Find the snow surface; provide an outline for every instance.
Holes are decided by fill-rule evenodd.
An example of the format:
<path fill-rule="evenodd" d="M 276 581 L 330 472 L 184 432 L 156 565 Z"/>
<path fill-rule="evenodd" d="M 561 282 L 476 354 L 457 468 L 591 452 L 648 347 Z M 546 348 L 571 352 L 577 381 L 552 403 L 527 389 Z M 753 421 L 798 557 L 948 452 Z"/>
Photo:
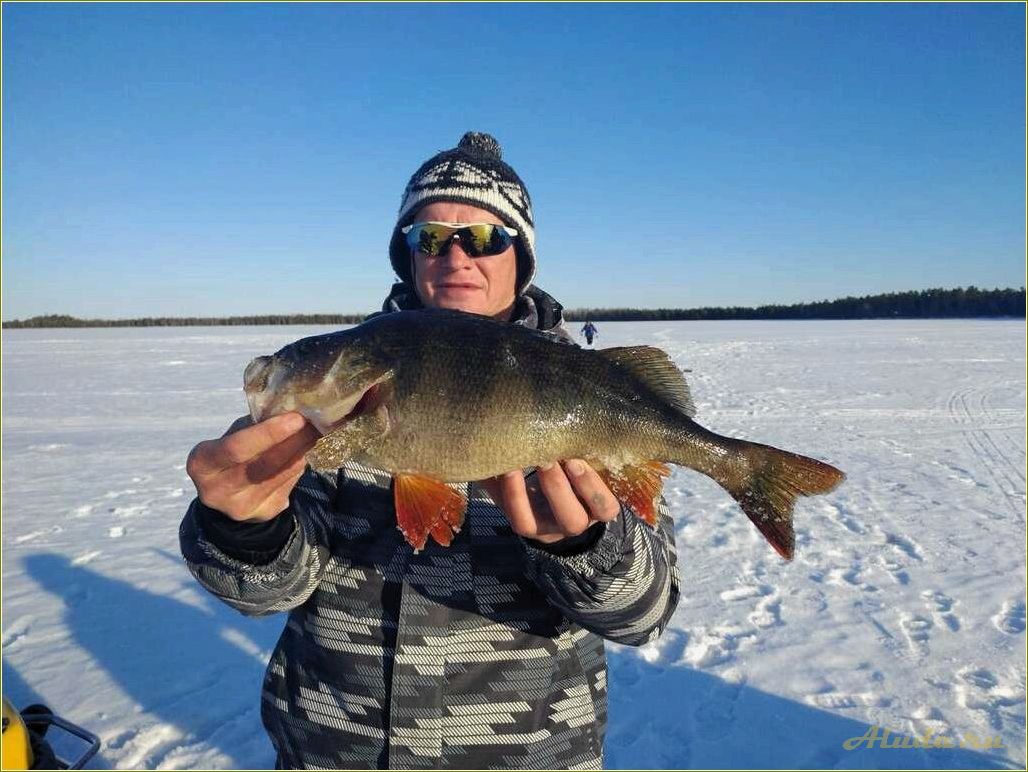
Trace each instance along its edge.
<path fill-rule="evenodd" d="M 684 597 L 663 638 L 638 650 L 610 644 L 610 701 L 608 767 L 904 768 L 1025 766 L 1025 323 L 978 321 L 600 323 L 599 346 L 645 343 L 663 347 L 689 374 L 701 424 L 721 433 L 758 440 L 828 460 L 846 471 L 849 479 L 830 496 L 802 500 L 797 510 L 797 558 L 782 562 L 720 487 L 695 472 L 677 468 L 664 489 L 676 522 Z M 103 748 L 91 768 L 259 768 L 272 766 L 274 754 L 259 722 L 258 703 L 262 670 L 285 619 L 248 620 L 218 603 L 194 583 L 177 552 L 177 526 L 194 490 L 183 469 L 187 452 L 200 439 L 219 435 L 245 409 L 240 374 L 250 358 L 327 327 L 10 330 L 3 335 L 3 520 L 2 524 L 3 690 L 19 707 L 38 700 L 102 736 Z M 999 749 L 843 749 L 844 739 L 861 736 L 874 725 L 910 736 L 995 738 Z"/>

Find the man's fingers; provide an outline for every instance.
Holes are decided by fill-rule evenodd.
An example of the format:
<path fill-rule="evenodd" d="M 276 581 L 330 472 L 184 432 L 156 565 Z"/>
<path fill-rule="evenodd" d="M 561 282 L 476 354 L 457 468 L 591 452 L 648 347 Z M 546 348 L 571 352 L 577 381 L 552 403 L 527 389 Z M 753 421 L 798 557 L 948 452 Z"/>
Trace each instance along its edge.
<path fill-rule="evenodd" d="M 315 444 L 321 436 L 316 428 L 309 424 L 299 432 L 289 437 L 242 465 L 247 480 L 252 483 L 260 483 L 276 475 L 285 467 L 293 464 L 304 456 Z"/>
<path fill-rule="evenodd" d="M 299 470 L 292 466 L 288 469 L 293 473 L 286 479 L 269 495 L 268 500 L 277 514 L 289 506 L 289 496 L 297 483 L 304 470 L 305 465 L 301 464 Z"/>
<path fill-rule="evenodd" d="M 307 425 L 306 419 L 298 412 L 289 412 L 260 422 L 249 427 L 241 429 L 226 436 L 211 447 L 211 454 L 208 459 L 212 467 L 223 469 L 238 464 L 242 464 L 299 432 Z"/>
<path fill-rule="evenodd" d="M 507 484 L 512 495 L 505 494 L 505 487 L 502 481 L 506 475 L 490 478 L 480 481 L 480 485 L 485 488 L 496 505 L 506 514 L 513 530 L 521 536 L 536 537 L 539 533 L 539 525 L 532 494 L 529 488 L 529 481 L 524 479 L 521 472 L 510 472 L 511 479 Z M 525 487 L 525 493 L 522 497 L 519 485 L 514 475 L 522 478 L 521 486 Z M 517 503 L 509 504 L 508 500 Z M 513 509 L 514 517 L 510 514 Z"/>
<path fill-rule="evenodd" d="M 549 503 L 552 515 L 560 531 L 567 535 L 577 535 L 589 526 L 589 515 L 578 498 L 562 467 L 558 463 L 546 467 L 539 467 L 538 472 L 539 483 Z"/>
<path fill-rule="evenodd" d="M 579 459 L 572 459 L 562 462 L 570 483 L 580 501 L 584 503 L 591 518 L 601 522 L 608 522 L 616 518 L 621 509 L 620 504 L 599 475 L 590 465 Z"/>
<path fill-rule="evenodd" d="M 537 530 L 536 521 L 531 508 L 522 470 L 516 470 L 492 479 L 497 481 L 501 500 L 500 505 L 507 515 L 513 531 L 522 536 L 534 536 Z"/>
<path fill-rule="evenodd" d="M 596 472 L 583 461 L 573 459 L 559 464 L 552 464 L 540 468 L 526 480 L 519 470 L 481 482 L 494 500 L 505 512 L 515 533 L 525 537 L 551 541 L 582 533 L 594 522 L 606 522 L 614 519 L 620 510 L 620 505 Z"/>
<path fill-rule="evenodd" d="M 255 507 L 253 515 L 248 519 L 265 520 L 278 515 L 289 506 L 289 496 L 304 471 L 305 465 L 302 460 L 283 469 L 281 473 L 268 481 L 267 486 L 261 486 L 269 490 L 263 500 Z"/>
<path fill-rule="evenodd" d="M 225 432 L 222 436 L 223 438 L 240 430 L 254 425 L 255 423 L 252 417 L 248 414 L 236 419 Z"/>
<path fill-rule="evenodd" d="M 234 476 L 208 498 L 201 497 L 205 504 L 219 510 L 236 519 L 262 519 L 263 514 L 276 514 L 280 509 L 267 513 L 269 500 L 283 492 L 287 496 L 303 473 L 306 465 L 302 454 L 291 463 L 279 469 L 277 473 L 256 484 L 248 482 L 245 478 L 245 467 L 240 466 L 225 475 Z"/>
<path fill-rule="evenodd" d="M 501 487 L 499 482 L 499 478 L 488 478 L 478 482 L 481 487 L 485 488 L 491 498 L 496 505 L 502 508 L 503 506 L 503 501 L 501 491 Z"/>
<path fill-rule="evenodd" d="M 247 495 L 248 489 L 256 487 L 263 491 L 270 485 L 275 485 L 275 480 L 294 468 L 302 469 L 305 465 L 305 455 L 313 443 L 306 440 L 301 433 L 246 463 L 235 465 L 222 471 L 215 477 L 208 479 L 217 481 L 217 485 L 233 492 L 231 495 Z"/>

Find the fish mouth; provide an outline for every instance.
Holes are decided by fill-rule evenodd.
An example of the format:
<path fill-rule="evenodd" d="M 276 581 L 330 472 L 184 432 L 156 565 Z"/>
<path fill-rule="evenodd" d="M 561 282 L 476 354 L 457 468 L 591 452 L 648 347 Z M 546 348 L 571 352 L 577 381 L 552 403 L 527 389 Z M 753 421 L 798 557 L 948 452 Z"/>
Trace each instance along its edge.
<path fill-rule="evenodd" d="M 383 406 L 385 396 L 381 381 L 376 381 L 365 390 L 357 400 L 352 409 L 341 418 L 322 427 L 317 427 L 323 436 L 327 435 L 339 429 L 363 415 L 373 412 Z"/>
<path fill-rule="evenodd" d="M 384 403 L 391 391 L 382 387 L 392 376 L 392 371 L 362 374 L 341 384 L 331 372 L 314 383 L 302 372 L 308 383 L 294 383 L 305 378 L 291 377 L 290 369 L 274 357 L 258 357 L 248 365 L 244 374 L 244 390 L 252 418 L 256 422 L 290 411 L 300 412 L 324 437 L 364 415 L 385 408 Z"/>
<path fill-rule="evenodd" d="M 266 388 L 273 360 L 272 356 L 262 356 L 254 359 L 246 366 L 244 373 L 244 392 L 248 394 L 261 392 Z"/>
<path fill-rule="evenodd" d="M 274 370 L 273 357 L 266 356 L 256 358 L 249 363 L 244 372 L 244 393 L 252 419 L 257 423 L 262 420 L 270 402 L 268 387 L 269 378 Z"/>

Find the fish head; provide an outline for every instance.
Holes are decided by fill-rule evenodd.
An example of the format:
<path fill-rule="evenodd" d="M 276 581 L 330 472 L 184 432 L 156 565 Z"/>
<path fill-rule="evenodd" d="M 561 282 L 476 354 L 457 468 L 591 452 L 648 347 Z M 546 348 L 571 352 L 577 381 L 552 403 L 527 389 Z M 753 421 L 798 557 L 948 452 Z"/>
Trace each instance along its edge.
<path fill-rule="evenodd" d="M 305 338 L 284 347 L 273 355 L 257 357 L 248 364 L 244 372 L 244 388 L 251 416 L 257 422 L 290 411 L 301 412 L 324 436 L 364 411 L 377 407 L 383 395 L 379 386 L 391 378 L 391 372 L 359 336 L 349 335 L 344 332 Z"/>

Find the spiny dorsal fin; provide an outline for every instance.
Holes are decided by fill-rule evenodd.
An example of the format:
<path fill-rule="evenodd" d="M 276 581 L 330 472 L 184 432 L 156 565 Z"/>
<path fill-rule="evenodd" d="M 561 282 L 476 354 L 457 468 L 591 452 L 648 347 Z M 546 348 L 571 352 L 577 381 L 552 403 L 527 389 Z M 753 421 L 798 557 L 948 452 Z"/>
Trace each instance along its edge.
<path fill-rule="evenodd" d="M 620 367 L 632 373 L 652 389 L 655 394 L 664 399 L 676 409 L 690 417 L 695 416 L 695 409 L 684 374 L 663 350 L 649 346 L 632 346 L 601 349 L 596 352 Z"/>

